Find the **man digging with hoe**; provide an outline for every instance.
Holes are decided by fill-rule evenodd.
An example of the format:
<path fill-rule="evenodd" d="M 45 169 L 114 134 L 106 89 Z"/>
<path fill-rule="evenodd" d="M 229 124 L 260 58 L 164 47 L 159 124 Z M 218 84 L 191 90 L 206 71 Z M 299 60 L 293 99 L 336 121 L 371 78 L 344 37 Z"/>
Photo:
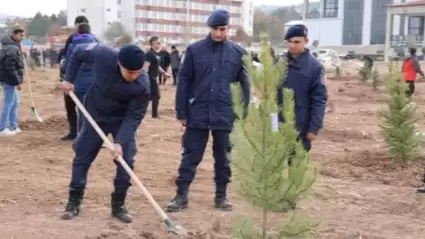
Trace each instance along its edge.
<path fill-rule="evenodd" d="M 94 84 L 87 93 L 83 104 L 88 112 L 104 133 L 113 135 L 114 141 L 114 148 L 111 152 L 114 158 L 121 157 L 132 170 L 134 166 L 134 157 L 137 151 L 135 139 L 135 133 L 145 115 L 149 102 L 150 89 L 148 76 L 142 70 L 144 62 L 144 52 L 137 46 L 132 44 L 123 46 L 120 50 L 101 44 L 84 52 L 87 58 L 92 57 L 94 64 Z M 69 198 L 65 210 L 62 215 L 62 219 L 68 220 L 73 218 L 79 214 L 87 181 L 88 170 L 98 154 L 103 143 L 102 139 L 88 121 L 84 120 L 80 131 L 74 143 L 75 156 L 72 165 L 72 177 L 69 188 Z M 125 206 L 125 201 L 128 189 L 131 185 L 130 176 L 121 165 L 116 162 L 117 167 L 114 182 L 114 191 L 111 196 L 112 215 L 124 223 L 132 223 L 132 218 Z M 73 85 L 65 80 L 62 84 L 63 91 L 68 94 L 73 90 Z"/>

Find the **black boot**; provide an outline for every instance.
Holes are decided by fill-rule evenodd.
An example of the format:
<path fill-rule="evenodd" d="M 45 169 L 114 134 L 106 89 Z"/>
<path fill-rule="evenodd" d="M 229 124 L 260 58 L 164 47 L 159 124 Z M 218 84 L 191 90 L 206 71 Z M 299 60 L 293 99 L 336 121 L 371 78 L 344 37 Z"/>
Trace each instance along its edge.
<path fill-rule="evenodd" d="M 215 204 L 215 208 L 218 209 L 225 211 L 230 211 L 233 209 L 233 205 L 232 204 L 227 198 L 227 185 L 216 185 L 216 190 L 214 202 Z"/>
<path fill-rule="evenodd" d="M 62 214 L 61 218 L 65 220 L 70 220 L 79 215 L 80 211 L 80 205 L 81 205 L 84 194 L 84 190 L 70 189 L 68 202 L 66 206 L 65 210 Z"/>
<path fill-rule="evenodd" d="M 178 186 L 176 195 L 167 206 L 167 212 L 177 212 L 187 208 L 188 206 L 188 186 Z"/>
<path fill-rule="evenodd" d="M 76 138 L 76 134 L 72 134 L 70 133 L 66 135 L 61 138 L 62 141 L 72 141 Z"/>
<path fill-rule="evenodd" d="M 425 186 L 422 187 L 417 189 L 417 193 L 425 193 Z"/>
<path fill-rule="evenodd" d="M 115 192 L 111 194 L 111 202 L 112 216 L 116 218 L 125 223 L 132 223 L 132 217 L 128 212 L 126 207 L 125 204 L 126 193 L 115 193 Z"/>

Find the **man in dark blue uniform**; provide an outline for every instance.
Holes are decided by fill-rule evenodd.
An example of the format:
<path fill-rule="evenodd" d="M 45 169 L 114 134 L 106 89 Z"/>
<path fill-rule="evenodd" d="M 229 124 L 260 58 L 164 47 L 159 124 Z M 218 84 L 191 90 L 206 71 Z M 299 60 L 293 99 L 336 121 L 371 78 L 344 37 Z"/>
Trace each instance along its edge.
<path fill-rule="evenodd" d="M 135 139 L 135 133 L 145 115 L 148 106 L 150 89 L 148 76 L 142 69 L 144 61 L 144 52 L 136 45 L 126 45 L 119 50 L 99 43 L 94 49 L 83 51 L 81 58 L 93 58 L 94 83 L 86 95 L 84 103 L 87 110 L 105 134 L 112 134 L 114 139 L 114 149 L 112 153 L 114 157 L 122 156 L 126 163 L 133 169 L 134 163 L 134 157 L 137 151 Z M 91 164 L 95 159 L 102 146 L 103 142 L 89 122 L 85 120 L 74 144 L 75 155 L 72 166 L 72 176 L 69 193 L 69 199 L 62 217 L 64 219 L 71 219 L 79 214 L 81 204 L 87 180 L 87 175 Z M 130 177 L 121 165 L 117 164 L 116 175 L 114 181 L 114 191 L 111 196 L 112 215 L 122 221 L 128 223 L 133 221 L 125 206 L 125 200 L 128 188 L 131 186 Z M 73 90 L 73 84 L 63 80 L 62 89 L 67 93 Z"/>
<path fill-rule="evenodd" d="M 288 44 L 288 52 L 284 57 L 287 62 L 287 74 L 282 87 L 293 89 L 294 93 L 295 103 L 296 125 L 300 139 L 303 143 L 306 150 L 310 151 L 312 141 L 314 141 L 319 131 L 323 126 L 325 112 L 327 100 L 327 89 L 325 85 L 325 69 L 319 61 L 305 47 L 308 42 L 308 32 L 306 27 L 300 24 L 292 26 L 288 29 L 285 38 Z M 277 95 L 279 105 L 283 105 L 283 88 L 279 87 Z M 281 115 L 280 120 L 284 120 Z"/>
<path fill-rule="evenodd" d="M 87 56 L 84 52 L 85 50 L 89 50 L 93 48 L 98 44 L 95 36 L 91 34 L 91 30 L 90 25 L 86 23 L 78 24 L 77 30 L 77 34 L 73 36 L 71 44 L 69 45 L 65 60 L 62 67 L 66 69 L 65 72 L 64 81 L 71 82 L 74 86 L 74 92 L 80 101 L 83 101 L 84 97 L 87 92 L 91 87 L 93 83 L 93 62 L 92 58 L 83 58 L 79 56 Z M 77 128 L 78 132 L 81 129 L 84 116 L 82 114 L 78 109 L 78 117 Z"/>
<path fill-rule="evenodd" d="M 187 207 L 188 203 L 188 189 L 194 178 L 197 166 L 201 162 L 208 140 L 211 131 L 213 139 L 213 150 L 216 191 L 214 200 L 216 209 L 231 210 L 233 205 L 227 200 L 227 186 L 230 180 L 231 172 L 228 156 L 229 136 L 232 129 L 235 117 L 232 105 L 231 83 L 239 82 L 243 90 L 246 107 L 250 99 L 250 85 L 247 72 L 243 65 L 243 58 L 245 51 L 238 45 L 226 39 L 229 22 L 229 13 L 225 10 L 215 10 L 209 18 L 207 23 L 211 30 L 210 34 L 204 39 L 196 42 L 188 46 L 182 68 L 179 74 L 176 95 L 176 109 L 177 119 L 186 127 L 182 141 L 184 150 L 176 181 L 177 187 L 177 194 L 167 207 L 168 212 L 175 212 Z"/>
<path fill-rule="evenodd" d="M 78 132 L 77 127 L 77 120 L 78 122 L 77 115 L 76 106 L 72 99 L 66 94 L 64 94 L 64 100 L 67 117 L 69 128 L 69 133 L 60 139 L 64 141 L 74 140 L 76 137 Z M 67 39 L 64 48 L 60 51 L 58 63 L 60 64 L 61 60 L 66 58 L 65 57 L 69 47 L 72 42 L 73 38 L 77 33 L 72 33 Z M 79 24 L 85 23 L 89 23 L 88 19 L 84 16 L 77 16 L 74 22 L 75 28 L 77 28 Z M 60 65 L 60 69 L 61 81 L 62 81 L 66 69 L 61 66 Z"/>

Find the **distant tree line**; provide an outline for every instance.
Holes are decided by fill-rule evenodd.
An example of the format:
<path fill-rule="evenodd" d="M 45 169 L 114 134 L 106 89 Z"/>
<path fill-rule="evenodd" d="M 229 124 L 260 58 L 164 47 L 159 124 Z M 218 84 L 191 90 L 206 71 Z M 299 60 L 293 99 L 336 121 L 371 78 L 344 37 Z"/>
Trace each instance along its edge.
<path fill-rule="evenodd" d="M 293 7 L 283 7 L 275 10 L 269 13 L 264 12 L 260 10 L 256 10 L 254 13 L 254 22 L 253 39 L 255 42 L 259 42 L 261 33 L 267 33 L 271 41 L 283 41 L 285 28 L 284 25 L 290 21 L 295 20 L 301 20 L 302 18 L 301 14 Z"/>
<path fill-rule="evenodd" d="M 18 25 L 22 27 L 26 30 L 26 34 L 29 39 L 42 43 L 46 41 L 48 35 L 52 35 L 52 32 L 63 26 L 67 26 L 67 15 L 65 11 L 61 11 L 57 14 L 48 15 L 37 12 L 34 17 L 28 18 L 22 18 L 18 17 L 13 19 L 9 19 L 6 23 L 7 28 L 10 30 L 13 26 Z"/>
<path fill-rule="evenodd" d="M 283 40 L 285 28 L 284 25 L 289 22 L 295 20 L 302 20 L 302 16 L 298 9 L 294 6 L 290 7 L 282 7 L 270 12 L 262 11 L 258 8 L 254 13 L 254 28 L 253 39 L 255 42 L 259 42 L 261 33 L 266 33 L 269 35 L 269 39 L 273 42 L 282 42 Z M 320 18 L 320 11 L 316 7 L 310 6 L 313 7 L 309 11 L 308 18 Z"/>

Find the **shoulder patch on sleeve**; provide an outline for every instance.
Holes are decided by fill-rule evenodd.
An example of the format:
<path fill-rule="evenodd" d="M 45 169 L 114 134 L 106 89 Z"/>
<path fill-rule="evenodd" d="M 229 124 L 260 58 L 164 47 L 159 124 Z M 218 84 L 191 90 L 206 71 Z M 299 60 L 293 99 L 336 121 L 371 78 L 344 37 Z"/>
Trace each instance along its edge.
<path fill-rule="evenodd" d="M 322 85 L 326 85 L 326 71 L 324 67 L 322 66 L 320 71 L 320 75 L 319 78 L 320 76 L 320 81 Z"/>
<path fill-rule="evenodd" d="M 323 74 L 321 76 L 321 83 L 322 85 L 326 85 L 326 76 L 327 75 Z"/>

